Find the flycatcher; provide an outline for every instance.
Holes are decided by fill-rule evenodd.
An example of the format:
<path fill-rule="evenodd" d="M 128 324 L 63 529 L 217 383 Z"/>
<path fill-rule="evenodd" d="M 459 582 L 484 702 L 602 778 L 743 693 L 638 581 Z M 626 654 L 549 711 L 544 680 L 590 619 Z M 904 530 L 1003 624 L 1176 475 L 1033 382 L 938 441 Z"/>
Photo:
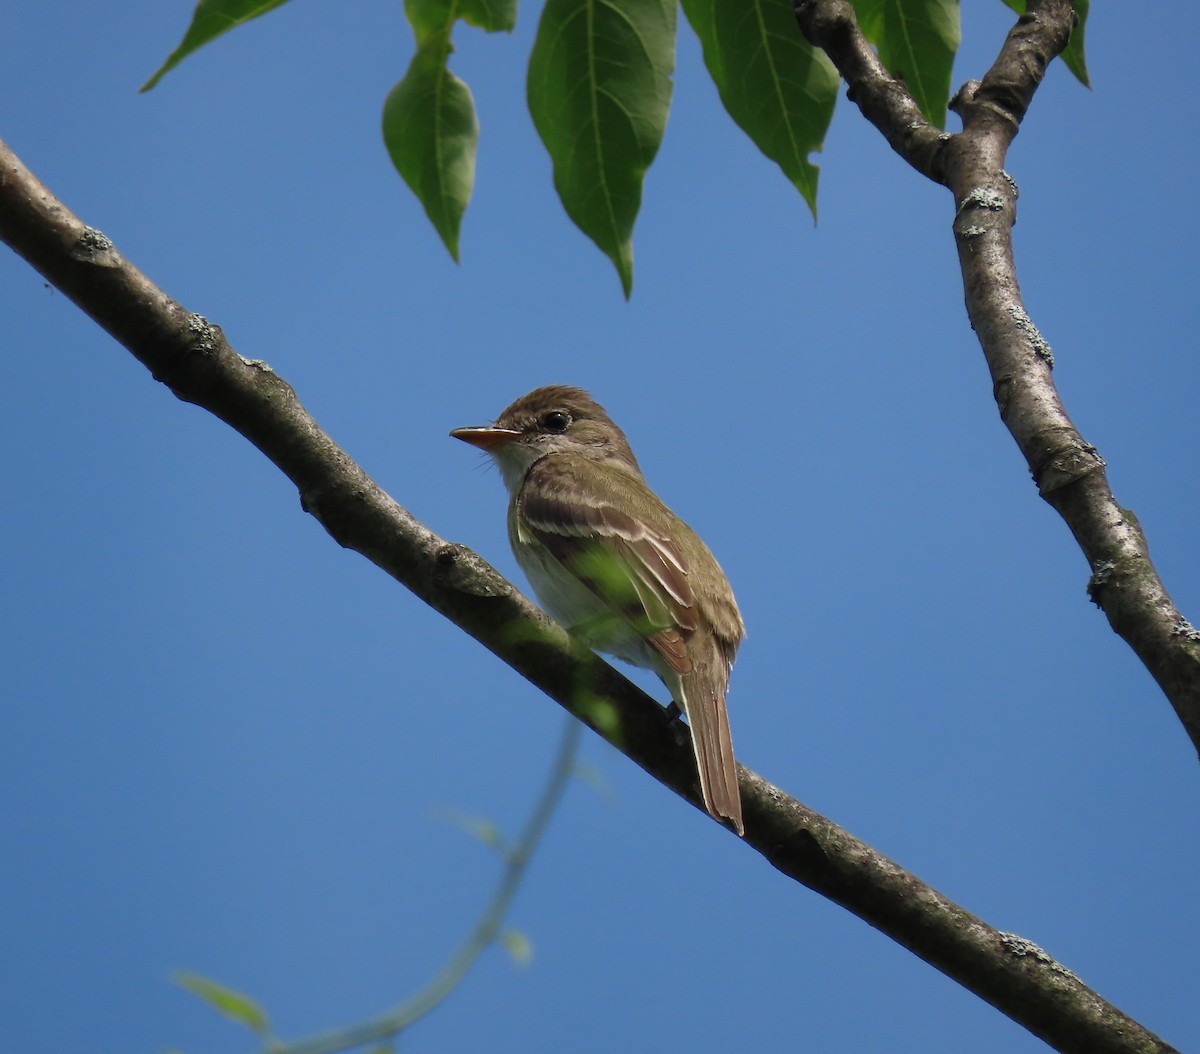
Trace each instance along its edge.
<path fill-rule="evenodd" d="M 508 531 L 513 552 L 545 609 L 558 621 L 596 649 L 653 671 L 660 677 L 689 721 L 704 803 L 709 814 L 744 834 L 741 803 L 726 705 L 729 672 L 746 629 L 722 568 L 698 536 L 649 489 L 624 433 L 586 391 L 570 386 L 547 386 L 527 394 L 505 409 L 493 426 L 458 428 L 449 434 L 487 452 L 495 460 L 509 492 Z"/>

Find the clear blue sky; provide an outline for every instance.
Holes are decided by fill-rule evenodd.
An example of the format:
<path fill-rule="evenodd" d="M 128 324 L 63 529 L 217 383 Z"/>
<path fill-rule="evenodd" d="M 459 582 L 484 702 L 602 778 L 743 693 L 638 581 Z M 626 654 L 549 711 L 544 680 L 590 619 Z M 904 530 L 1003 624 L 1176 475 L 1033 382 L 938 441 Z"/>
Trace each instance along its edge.
<path fill-rule="evenodd" d="M 460 29 L 454 67 L 474 88 L 483 124 L 478 180 L 455 267 L 388 162 L 378 134 L 379 108 L 412 49 L 399 3 L 293 3 L 188 60 L 147 97 L 135 91 L 184 32 L 190 5 L 146 0 L 117 5 L 16 4 L 0 36 L 0 135 L 72 207 L 186 306 L 221 324 L 240 353 L 272 363 L 330 434 L 415 516 L 519 578 L 504 537 L 502 483 L 446 431 L 486 420 L 526 389 L 551 381 L 588 386 L 629 433 L 652 485 L 703 534 L 730 574 L 749 627 L 730 699 L 739 758 L 997 926 L 1038 942 L 1113 1002 L 1182 1049 L 1200 1049 L 1197 760 L 1165 699 L 1084 594 L 1088 568 L 1062 523 L 1038 497 L 997 413 L 962 303 L 947 194 L 910 172 L 842 99 L 822 160 L 820 221 L 723 115 L 684 26 L 674 108 L 637 230 L 634 299 L 625 304 L 611 265 L 564 218 L 522 99 L 534 6 L 511 39 Z M 243 1052 L 254 1044 L 170 980 L 177 967 L 213 976 L 262 1000 L 285 1038 L 367 1017 L 403 999 L 439 969 L 490 893 L 497 862 L 480 844 L 435 817 L 442 806 L 485 815 L 514 832 L 535 796 L 563 720 L 557 707 L 301 513 L 293 488 L 245 440 L 178 400 L 21 261 L 0 249 L 0 432 L 5 468 L 0 797 L 0 999 L 6 1047 L 27 1052 Z M 780 876 L 756 855 L 592 738 L 583 751 L 612 792 L 573 785 L 512 913 L 535 952 L 526 969 L 491 951 L 451 1001 L 407 1038 L 408 1052 L 827 1050 L 1004 1054 L 1045 1049 L 1024 1031 L 856 919 Z M 1093 93 L 1053 69 L 1009 158 L 1022 192 L 1016 242 L 1027 305 L 1057 355 L 1057 378 L 1075 422 L 1108 460 L 1115 492 L 1147 528 L 1156 562 L 1184 613 L 1200 619 L 1196 213 L 1195 5 L 1176 3 L 1135 15 L 1097 3 L 1088 31 Z M 956 83 L 983 72 L 1012 16 L 998 0 L 969 2 Z"/>

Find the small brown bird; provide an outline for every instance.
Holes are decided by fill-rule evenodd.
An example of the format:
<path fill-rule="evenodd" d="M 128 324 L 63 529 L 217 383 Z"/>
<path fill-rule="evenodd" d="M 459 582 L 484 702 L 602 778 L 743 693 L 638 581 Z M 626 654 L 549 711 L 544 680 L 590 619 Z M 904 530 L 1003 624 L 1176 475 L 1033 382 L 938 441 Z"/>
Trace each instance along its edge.
<path fill-rule="evenodd" d="M 746 629 L 722 568 L 698 536 L 649 489 L 624 433 L 586 391 L 575 387 L 547 386 L 528 393 L 504 410 L 493 426 L 458 428 L 449 434 L 486 451 L 496 461 L 509 492 L 508 532 L 513 551 L 543 605 L 555 619 L 597 649 L 653 671 L 662 679 L 689 723 L 706 811 L 744 835 L 740 794 L 726 706 L 729 672 Z"/>

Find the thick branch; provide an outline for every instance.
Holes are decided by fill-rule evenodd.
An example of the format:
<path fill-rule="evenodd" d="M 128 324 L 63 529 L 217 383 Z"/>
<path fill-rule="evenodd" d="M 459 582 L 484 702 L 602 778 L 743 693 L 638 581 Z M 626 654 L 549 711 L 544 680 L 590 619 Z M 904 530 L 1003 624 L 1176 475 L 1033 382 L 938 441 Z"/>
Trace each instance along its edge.
<path fill-rule="evenodd" d="M 291 387 L 263 363 L 244 360 L 231 349 L 217 327 L 180 306 L 123 258 L 105 236 L 81 223 L 0 142 L 0 237 L 135 355 L 180 398 L 205 408 L 247 437 L 297 485 L 304 506 L 340 544 L 362 553 L 568 709 L 657 779 L 701 809 L 691 751 L 684 733 L 666 718 L 664 710 L 553 623 L 475 554 L 436 536 L 385 494 L 317 425 L 299 403 Z M 841 904 L 1064 1052 L 1166 1052 L 1173 1049 L 1103 1000 L 1029 941 L 992 929 L 877 852 L 743 767 L 740 773 L 746 816 L 746 841 L 785 874 Z"/>
<path fill-rule="evenodd" d="M 1117 502 L 1108 483 L 1104 461 L 1071 423 L 1052 380 L 1052 353 L 1023 306 L 1014 262 L 1011 229 L 1015 220 L 1016 186 L 1004 170 L 1006 154 L 1050 62 L 1066 45 L 1075 18 L 1070 0 L 1030 0 L 982 82 L 967 84 L 951 104 L 963 121 L 963 132 L 941 139 L 936 150 L 908 148 L 915 106 L 898 83 L 878 66 L 846 0 L 795 0 L 800 29 L 813 44 L 825 48 L 850 87 L 850 95 L 890 143 L 914 168 L 950 188 L 956 207 L 954 228 L 969 315 L 989 368 L 1001 416 L 1025 458 L 1042 497 L 1058 511 L 1074 535 L 1091 567 L 1088 594 L 1104 611 L 1113 629 L 1129 644 L 1166 694 L 1197 751 L 1200 747 L 1200 634 L 1177 610 L 1150 559 L 1147 542 L 1135 515 Z"/>

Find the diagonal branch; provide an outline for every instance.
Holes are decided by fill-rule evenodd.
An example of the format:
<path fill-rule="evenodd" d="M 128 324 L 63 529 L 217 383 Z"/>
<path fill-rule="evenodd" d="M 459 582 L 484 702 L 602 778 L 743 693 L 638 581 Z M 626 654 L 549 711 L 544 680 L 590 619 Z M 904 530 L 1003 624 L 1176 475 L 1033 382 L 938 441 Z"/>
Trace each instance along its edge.
<path fill-rule="evenodd" d="M 550 620 L 476 555 L 437 536 L 384 493 L 319 427 L 298 401 L 292 388 L 264 363 L 243 359 L 227 344 L 219 328 L 182 307 L 119 254 L 109 239 L 73 216 L 0 141 L 0 237 L 128 349 L 180 398 L 205 408 L 249 439 L 297 485 L 303 505 L 340 545 L 357 550 L 475 638 L 669 788 L 702 809 L 687 737 L 659 706 Z M 1062 1051 L 1086 1054 L 1169 1052 L 1174 1049 L 1107 1002 L 1030 941 L 992 928 L 842 829 L 743 767 L 739 772 L 746 814 L 746 842 L 780 871 L 843 906 Z"/>
<path fill-rule="evenodd" d="M 1200 633 L 1179 613 L 1152 564 L 1146 539 L 1135 515 L 1117 502 L 1108 483 L 1104 461 L 1071 422 L 1052 379 L 1053 355 L 1023 306 L 1015 265 L 1011 232 L 1016 213 L 1017 187 L 1004 170 L 1005 157 L 1050 62 L 1066 45 L 1075 18 L 1070 0 L 1030 0 L 982 82 L 968 82 L 951 103 L 964 125 L 960 134 L 935 138 L 900 83 L 883 69 L 859 29 L 848 0 L 794 0 L 798 23 L 809 42 L 825 49 L 850 87 L 850 96 L 900 155 L 919 171 L 950 189 L 956 204 L 954 229 L 969 316 L 987 362 L 1001 416 L 1021 451 L 1042 497 L 1061 515 L 1091 566 L 1088 595 L 1105 613 L 1113 630 L 1129 644 L 1165 693 L 1196 749 L 1200 752 Z"/>
<path fill-rule="evenodd" d="M 893 149 L 919 172 L 941 183 L 940 152 L 949 137 L 929 122 L 900 79 L 888 72 L 859 27 L 851 0 L 793 0 L 794 13 L 804 35 L 812 45 L 825 51 L 848 86 L 847 96 L 883 135 Z"/>

